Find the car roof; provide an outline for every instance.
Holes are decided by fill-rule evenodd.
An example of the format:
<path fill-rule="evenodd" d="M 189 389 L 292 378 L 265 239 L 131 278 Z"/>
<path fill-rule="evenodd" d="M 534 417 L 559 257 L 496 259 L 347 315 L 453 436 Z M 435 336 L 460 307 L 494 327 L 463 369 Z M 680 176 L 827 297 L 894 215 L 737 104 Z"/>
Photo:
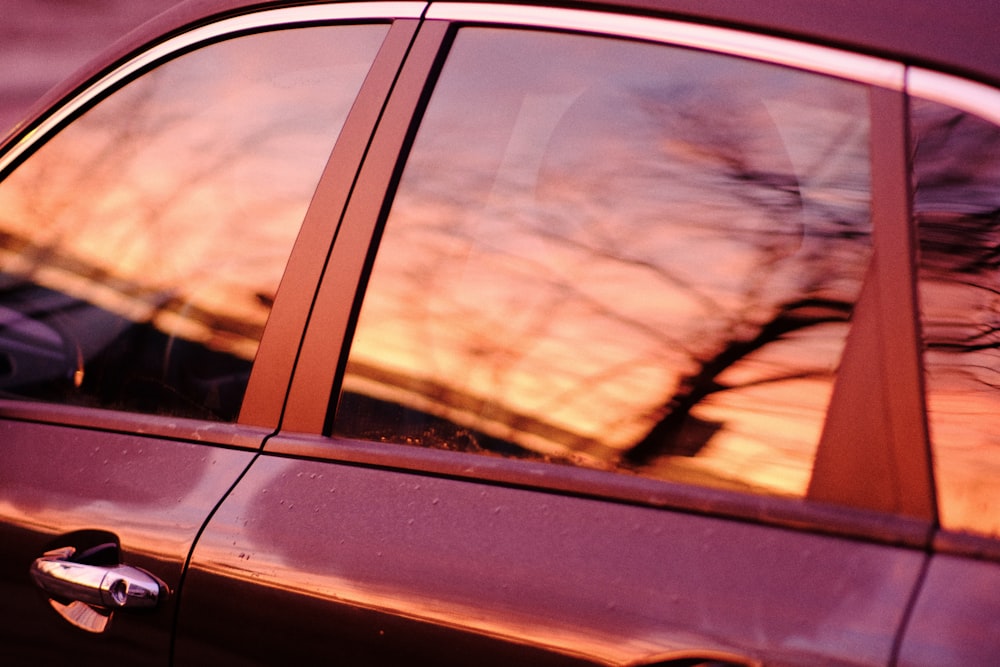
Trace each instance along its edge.
<path fill-rule="evenodd" d="M 1000 3 L 995 0 L 593 0 L 550 0 L 546 3 L 576 8 L 609 8 L 746 29 L 840 47 L 924 66 L 1000 85 L 1000 40 L 996 37 L 1000 22 Z M 196 20 L 212 14 L 239 11 L 249 7 L 291 5 L 303 2 L 263 2 L 250 0 L 186 0 L 160 20 L 161 30 L 180 20 Z M 149 36 L 157 32 L 155 19 L 137 32 Z"/>
<path fill-rule="evenodd" d="M 552 6 L 582 9 L 607 9 L 723 26 L 792 38 L 886 58 L 962 76 L 1000 87 L 1000 41 L 996 35 L 1000 20 L 1000 2 L 993 0 L 588 0 L 536 0 Z M 25 122 L 7 138 L 12 139 L 46 108 L 91 80 L 112 64 L 125 59 L 151 40 L 179 32 L 217 17 L 243 13 L 255 9 L 314 4 L 321 0 L 185 0 L 126 35 L 67 81 L 40 99 Z M 485 0 L 517 5 L 518 0 Z"/>
<path fill-rule="evenodd" d="M 772 0 L 609 0 L 608 4 L 621 7 L 633 7 L 686 19 L 693 19 L 790 37 L 866 53 L 964 76 L 996 85 L 1000 84 L 1000 42 L 997 38 L 997 28 L 1000 23 L 1000 4 L 994 0 Z"/>

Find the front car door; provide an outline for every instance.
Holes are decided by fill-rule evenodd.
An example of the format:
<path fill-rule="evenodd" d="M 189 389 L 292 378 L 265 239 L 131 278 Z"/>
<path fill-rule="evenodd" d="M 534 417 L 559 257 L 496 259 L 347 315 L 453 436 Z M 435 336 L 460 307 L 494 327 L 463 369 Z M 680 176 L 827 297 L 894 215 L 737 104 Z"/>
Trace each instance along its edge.
<path fill-rule="evenodd" d="M 776 39 L 655 19 L 565 10 L 435 3 L 422 24 L 392 93 L 344 214 L 297 364 L 281 428 L 208 524 L 193 554 L 178 627 L 177 665 L 253 660 L 363 664 L 685 664 L 714 660 L 732 664 L 888 664 L 925 566 L 934 517 L 923 414 L 909 226 L 902 66 Z"/>
<path fill-rule="evenodd" d="M 418 15 L 420 4 L 314 6 L 235 14 L 229 2 L 221 17 L 167 18 L 157 28 L 172 36 L 116 61 L 74 90 L 57 108 L 26 127 L 0 158 L 0 556 L 0 654 L 6 663 L 167 664 L 185 562 L 203 522 L 252 460 L 267 434 L 276 429 L 301 331 L 335 227 L 302 228 L 302 221 L 339 135 L 397 14 Z M 349 173 L 359 161 L 341 150 L 336 168 Z M 284 271 L 291 255 L 298 270 Z"/>

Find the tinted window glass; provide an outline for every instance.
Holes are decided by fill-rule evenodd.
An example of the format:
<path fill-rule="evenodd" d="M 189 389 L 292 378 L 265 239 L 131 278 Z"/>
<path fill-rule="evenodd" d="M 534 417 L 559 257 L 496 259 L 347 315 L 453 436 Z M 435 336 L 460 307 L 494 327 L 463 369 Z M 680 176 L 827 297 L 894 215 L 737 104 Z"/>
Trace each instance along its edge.
<path fill-rule="evenodd" d="M 750 61 L 658 45 L 574 35 L 470 28 L 459 32 L 415 140 L 381 241 L 353 341 L 335 431 L 353 437 L 544 458 L 725 487 L 793 495 L 804 495 L 850 316 L 870 255 L 866 91 L 862 86 Z"/>
<path fill-rule="evenodd" d="M 1000 128 L 980 118 L 937 103 L 915 100 L 912 107 L 915 181 L 914 209 L 920 241 L 920 292 L 924 334 L 929 416 L 942 525 L 951 529 L 975 531 L 1000 536 L 1000 255 L 996 252 L 1000 241 Z"/>
<path fill-rule="evenodd" d="M 387 26 L 327 26 L 256 34 L 211 45 L 167 63 L 133 81 L 78 118 L 23 163 L 0 187 L 0 389 L 7 395 L 164 414 L 228 420 L 236 418 L 265 320 L 304 212 L 342 124 L 385 32 Z"/>

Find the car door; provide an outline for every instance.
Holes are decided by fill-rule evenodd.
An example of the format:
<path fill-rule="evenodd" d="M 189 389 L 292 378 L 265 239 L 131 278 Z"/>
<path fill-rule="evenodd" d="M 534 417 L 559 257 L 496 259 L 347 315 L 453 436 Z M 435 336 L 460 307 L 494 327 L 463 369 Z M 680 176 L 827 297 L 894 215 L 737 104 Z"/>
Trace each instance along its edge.
<path fill-rule="evenodd" d="M 301 225 L 344 124 L 364 134 L 365 117 L 350 112 L 397 15 L 418 14 L 420 4 L 331 5 L 236 13 L 228 2 L 222 14 L 197 6 L 165 18 L 129 47 L 89 79 L 67 85 L 65 101 L 24 128 L 0 158 L 0 371 L 3 396 L 0 407 L 0 656 L 8 664 L 169 664 L 174 623 L 189 552 L 206 519 L 247 467 L 278 420 L 298 342 L 336 224 Z M 328 169 L 350 174 L 357 165 L 357 151 L 343 145 Z"/>
<path fill-rule="evenodd" d="M 545 8 L 433 3 L 416 35 L 344 213 L 302 346 L 280 428 L 207 525 L 193 553 L 178 625 L 176 664 L 344 662 L 348 664 L 888 664 L 924 567 L 934 516 L 923 416 L 909 227 L 902 67 L 892 63 L 746 33 L 642 17 Z"/>

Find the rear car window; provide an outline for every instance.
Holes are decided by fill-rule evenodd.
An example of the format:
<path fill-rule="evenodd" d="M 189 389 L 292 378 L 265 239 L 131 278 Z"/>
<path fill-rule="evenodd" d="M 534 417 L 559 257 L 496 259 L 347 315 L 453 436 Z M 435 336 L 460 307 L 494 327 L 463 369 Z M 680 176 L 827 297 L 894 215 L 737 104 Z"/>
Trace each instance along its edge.
<path fill-rule="evenodd" d="M 863 85 L 733 57 L 620 39 L 508 29 L 468 28 L 459 30 L 418 131 L 385 226 L 353 339 L 333 431 L 354 438 L 549 460 L 731 489 L 797 497 L 805 496 L 850 318 L 871 258 L 867 90 Z"/>
<path fill-rule="evenodd" d="M 228 421 L 237 417 L 261 334 L 299 226 L 338 133 L 388 27 L 382 24 L 298 28 L 248 35 L 209 45 L 170 61 L 132 81 L 77 118 L 22 163 L 0 186 L 0 392 L 5 396 L 121 410 Z"/>

